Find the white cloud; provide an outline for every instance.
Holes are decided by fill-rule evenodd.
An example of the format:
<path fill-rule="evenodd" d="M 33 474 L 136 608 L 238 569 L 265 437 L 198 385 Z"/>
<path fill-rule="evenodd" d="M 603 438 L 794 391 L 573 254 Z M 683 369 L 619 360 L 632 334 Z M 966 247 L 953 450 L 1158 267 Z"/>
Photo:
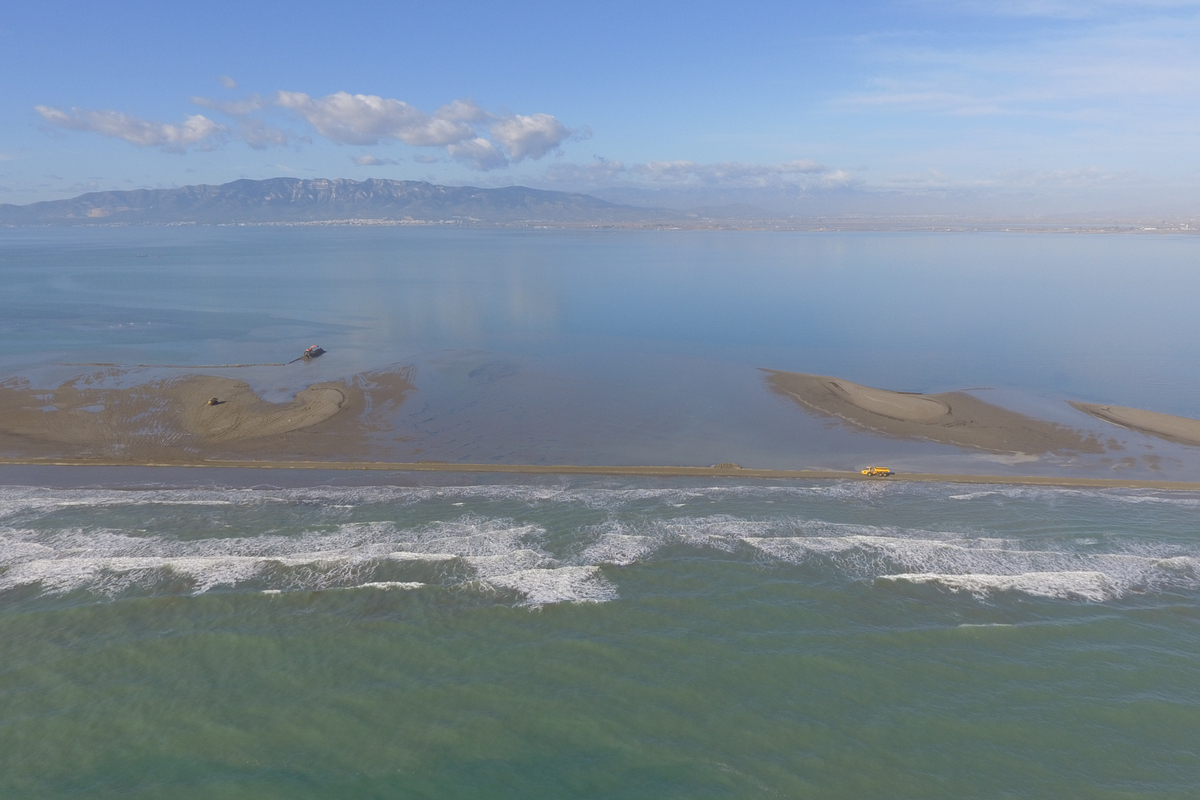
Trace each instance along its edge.
<path fill-rule="evenodd" d="M 431 156 L 422 154 L 414 156 L 412 160 L 418 163 L 429 164 L 437 163 L 441 160 L 433 156 Z"/>
<path fill-rule="evenodd" d="M 539 113 L 528 116 L 515 114 L 500 118 L 490 125 L 489 131 L 494 139 L 508 151 L 513 161 L 517 163 L 527 157 L 536 159 L 557 148 L 572 135 L 571 131 L 550 114 Z"/>
<path fill-rule="evenodd" d="M 474 169 L 486 171 L 527 159 L 538 159 L 557 149 L 566 141 L 577 134 L 551 115 L 543 113 L 528 115 L 512 114 L 500 116 L 489 113 L 471 100 L 455 100 L 428 114 L 403 101 L 377 96 L 339 92 L 316 99 L 304 93 L 281 91 L 275 95 L 274 103 L 295 113 L 313 125 L 322 136 L 339 143 L 369 145 L 388 139 L 396 139 L 413 146 L 446 147 L 450 156 Z"/>
<path fill-rule="evenodd" d="M 487 121 L 491 116 L 471 100 L 455 100 L 441 107 L 434 112 L 434 116 L 440 119 L 471 124 L 477 124 Z"/>
<path fill-rule="evenodd" d="M 1089 187 L 1133 180 L 1133 176 L 1129 174 L 1119 175 L 1107 172 L 1095 166 L 1073 169 L 1058 169 L 1037 171 L 1031 170 L 1006 170 L 997 174 L 997 183 L 1009 186 L 1029 188 L 1054 187 Z"/>
<path fill-rule="evenodd" d="M 169 152 L 182 152 L 190 146 L 211 147 L 221 142 L 227 135 L 229 129 L 201 115 L 188 115 L 180 125 L 147 120 L 111 110 L 83 110 L 74 108 L 68 113 L 56 108 L 40 105 L 34 108 L 49 124 L 68 129 L 93 132 L 121 139 L 141 147 L 158 147 Z"/>
<path fill-rule="evenodd" d="M 1144 125 L 1180 119 L 1179 110 L 1200 101 L 1200 86 L 1194 78 L 1200 71 L 1200 16 L 1189 13 L 1178 18 L 1096 23 L 1055 23 L 1023 37 L 1019 43 L 1008 41 L 978 47 L 875 47 L 869 56 L 880 63 L 871 89 L 844 96 L 837 105 L 873 110 L 890 109 L 947 115 L 1040 117 L 1046 119 L 1105 120 L 1122 125 Z M 1157 102 L 1168 106 L 1163 114 L 1131 114 L 1131 104 L 1142 106 Z"/>
<path fill-rule="evenodd" d="M 230 76 L 222 74 L 218 76 L 218 80 L 223 87 L 227 89 L 236 89 L 238 86 L 237 82 Z"/>
<path fill-rule="evenodd" d="M 929 0 L 929 4 L 942 7 L 950 6 L 969 13 L 992 16 L 1029 17 L 1040 17 L 1066 19 L 1086 19 L 1104 15 L 1155 12 L 1168 12 L 1200 7 L 1200 0 L 986 0 Z"/>
<path fill-rule="evenodd" d="M 546 179 L 558 183 L 593 184 L 606 184 L 628 172 L 621 161 L 597 157 L 593 162 L 582 165 L 566 162 L 553 163 L 546 171 Z"/>
<path fill-rule="evenodd" d="M 508 162 L 503 153 L 491 142 L 481 136 L 468 141 L 450 145 L 446 148 L 450 156 L 478 171 L 486 171 L 496 168 L 506 166 Z"/>
<path fill-rule="evenodd" d="M 926 172 L 918 173 L 893 175 L 886 180 L 886 184 L 902 187 L 946 187 L 953 183 L 952 177 L 934 168 L 930 168 Z"/>
<path fill-rule="evenodd" d="M 311 123 L 322 136 L 340 143 L 364 145 L 377 144 L 381 139 L 393 138 L 415 146 L 443 146 L 459 143 L 475 135 L 471 125 L 456 118 L 462 111 L 457 106 L 447 107 L 449 119 L 427 114 L 402 101 L 371 95 L 352 95 L 345 91 L 314 99 L 304 93 L 281 91 L 275 95 L 275 104 L 293 111 Z"/>
<path fill-rule="evenodd" d="M 860 180 L 856 178 L 848 171 L 839 169 L 826 172 L 820 175 L 816 184 L 822 188 L 828 189 L 841 188 L 861 184 Z"/>
<path fill-rule="evenodd" d="M 396 159 L 382 158 L 369 154 L 355 157 L 352 157 L 352 161 L 359 166 L 378 166 L 395 165 L 399 163 Z"/>
<path fill-rule="evenodd" d="M 212 109 L 237 119 L 237 137 L 246 142 L 251 148 L 260 150 L 273 146 L 284 146 L 295 137 L 292 133 L 267 124 L 264 120 L 250 116 L 269 107 L 269 102 L 256 93 L 240 100 L 222 101 L 204 97 L 194 96 L 189 99 L 193 104 Z"/>
<path fill-rule="evenodd" d="M 65 111 L 41 105 L 36 109 L 51 125 L 119 137 L 142 146 L 156 146 L 179 152 L 190 146 L 212 147 L 229 139 L 237 139 L 256 149 L 286 145 L 297 138 L 296 134 L 267 123 L 272 114 L 290 112 L 313 126 L 319 135 L 338 144 L 371 145 L 394 139 L 415 147 L 444 147 L 449 156 L 475 170 L 487 171 L 528 159 L 538 159 L 557 149 L 568 139 L 591 133 L 570 130 L 549 113 L 493 115 L 469 99 L 452 101 L 429 114 L 401 100 L 342 91 L 319 98 L 301 92 L 281 91 L 269 97 L 253 94 L 242 99 L 222 100 L 194 95 L 191 103 L 234 118 L 229 128 L 202 115 L 190 115 L 181 126 L 143 120 L 115 111 Z M 422 157 L 418 163 L 435 163 L 438 158 Z M 226 86 L 233 89 L 237 84 L 231 80 Z"/>
<path fill-rule="evenodd" d="M 933 168 L 921 173 L 899 174 L 887 177 L 883 182 L 884 187 L 909 191 L 950 190 L 990 190 L 995 191 L 1018 190 L 1092 189 L 1109 186 L 1130 186 L 1137 182 L 1136 176 L 1131 173 L 1112 173 L 1095 166 L 1078 168 L 1061 168 L 1042 170 L 1004 170 L 989 176 L 966 178 L 957 177 Z"/>
<path fill-rule="evenodd" d="M 292 137 L 288 132 L 268 125 L 261 120 L 254 118 L 245 118 L 238 121 L 238 136 L 253 149 L 265 149 L 271 146 L 285 146 Z"/>
<path fill-rule="evenodd" d="M 927 111 L 965 116 L 978 115 L 1001 114 L 1008 112 L 1004 103 L 1007 98 L 987 97 L 976 97 L 964 92 L 943 91 L 900 81 L 880 80 L 875 83 L 881 90 L 877 92 L 866 93 L 847 98 L 842 102 L 847 105 L 865 107 L 892 107 L 906 110 Z"/>
<path fill-rule="evenodd" d="M 682 159 L 681 161 L 653 161 L 631 167 L 630 171 L 643 176 L 649 181 L 657 183 L 670 183 L 693 182 L 707 184 L 735 186 L 770 186 L 829 172 L 828 168 L 810 160 L 802 160 L 773 164 L 734 162 L 722 162 L 714 164 L 700 164 Z"/>
<path fill-rule="evenodd" d="M 814 161 L 805 159 L 779 163 L 724 162 L 704 164 L 688 160 L 654 161 L 627 166 L 619 161 L 596 158 L 592 163 L 581 165 L 565 162 L 550 165 L 544 177 L 554 183 L 598 187 L 620 185 L 634 185 L 668 187 L 700 187 L 754 189 L 794 187 L 809 188 L 819 187 L 830 188 L 855 183 L 850 174 L 841 170 L 833 170 Z"/>

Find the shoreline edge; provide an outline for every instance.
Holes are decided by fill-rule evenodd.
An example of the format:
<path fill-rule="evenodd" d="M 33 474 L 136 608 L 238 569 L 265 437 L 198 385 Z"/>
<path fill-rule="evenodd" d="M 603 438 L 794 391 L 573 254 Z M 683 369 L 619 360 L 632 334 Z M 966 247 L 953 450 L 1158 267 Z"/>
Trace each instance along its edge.
<path fill-rule="evenodd" d="M 1200 491 L 1200 481 L 1179 481 L 1076 477 L 991 475 L 979 474 L 899 473 L 886 477 L 870 477 L 854 471 L 802 469 L 798 470 L 716 467 L 672 466 L 478 464 L 438 462 L 290 461 L 217 459 L 186 462 L 166 462 L 47 458 L 0 458 L 0 466 L 123 467 L 158 468 L 226 468 L 249 469 L 472 473 L 652 477 L 706 477 L 763 479 L 853 480 L 872 483 L 908 482 L 1044 486 L 1092 488 L 1123 488 L 1183 491 Z"/>

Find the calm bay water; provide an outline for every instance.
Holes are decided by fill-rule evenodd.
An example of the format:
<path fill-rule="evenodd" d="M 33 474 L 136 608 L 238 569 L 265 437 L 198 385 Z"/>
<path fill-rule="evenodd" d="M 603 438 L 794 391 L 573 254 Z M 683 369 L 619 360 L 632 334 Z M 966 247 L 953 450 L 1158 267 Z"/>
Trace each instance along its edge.
<path fill-rule="evenodd" d="M 867 437 L 830 427 L 764 391 L 760 367 L 835 375 L 870 385 L 909 391 L 978 390 L 983 399 L 1119 439 L 1127 450 L 1106 463 L 1051 458 L 1017 472 L 1088 468 L 1099 476 L 1124 457 L 1123 473 L 1153 477 L 1140 458 L 1151 454 L 1200 476 L 1193 448 L 1181 448 L 1099 424 L 1064 404 L 1067 399 L 1112 403 L 1200 417 L 1200 324 L 1191 299 L 1200 295 L 1200 239 L 1185 237 L 980 234 L 841 234 L 301 228 L 150 228 L 146 229 L 10 230 L 1 234 L 0 369 L 51 387 L 82 372 L 58 363 L 211 364 L 288 361 L 314 341 L 330 354 L 309 365 L 232 371 L 277 401 L 312 383 L 394 365 L 414 366 L 419 394 L 397 412 L 388 457 L 492 462 L 709 464 L 727 460 L 762 467 L 852 467 L 884 458 L 909 471 L 1006 471 L 1003 461 L 947 447 Z M 139 370 L 127 382 L 161 377 L 164 371 Z"/>
<path fill-rule="evenodd" d="M 1200 494 L 1003 487 L 675 480 L 497 479 L 430 475 L 0 467 L 0 797 L 1013 797 L 1186 798 L 1200 786 Z M 331 352 L 311 365 L 235 371 L 271 397 L 362 370 L 415 364 L 418 390 L 393 421 L 431 456 L 464 460 L 849 466 L 882 456 L 910 466 L 1110 474 L 1115 464 L 1058 460 L 1012 465 L 936 445 L 891 441 L 828 427 L 764 392 L 756 367 L 795 369 L 917 392 L 989 386 L 987 399 L 1085 427 L 1063 399 L 1100 400 L 1198 416 L 1195 240 L 1164 237 L 845 235 L 212 228 L 0 232 L 0 370 L 50 387 L 86 371 L 67 362 L 198 364 L 286 360 L 316 341 Z M 1117 431 L 1129 455 L 1159 454 L 1173 477 L 1200 479 L 1193 450 Z M 176 373 L 146 368 L 123 381 Z"/>

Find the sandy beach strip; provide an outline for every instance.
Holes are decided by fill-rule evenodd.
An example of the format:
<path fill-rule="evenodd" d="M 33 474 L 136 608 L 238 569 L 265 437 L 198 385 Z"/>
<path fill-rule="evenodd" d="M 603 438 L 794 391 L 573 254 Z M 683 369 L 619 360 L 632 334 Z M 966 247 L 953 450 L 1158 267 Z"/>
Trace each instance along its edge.
<path fill-rule="evenodd" d="M 776 392 L 792 400 L 807 411 L 839 419 L 854 427 L 889 436 L 920 439 L 998 453 L 1042 454 L 1056 452 L 1103 453 L 1105 449 L 1095 436 L 1064 426 L 1040 420 L 990 404 L 963 392 L 933 394 L 905 393 L 865 386 L 835 377 L 763 369 L 768 385 Z"/>
<path fill-rule="evenodd" d="M 0 457 L 0 465 L 18 466 L 193 468 L 200 469 L 223 468 L 277 470 L 306 470 L 510 474 L 545 475 L 580 475 L 671 478 L 676 477 L 727 478 L 763 480 L 832 480 L 877 483 L 905 482 L 1093 488 L 1120 488 L 1189 491 L 1200 491 L 1200 482 L 1057 476 L 1023 476 L 949 473 L 894 473 L 887 478 L 869 477 L 853 471 L 825 470 L 781 470 L 721 466 L 711 467 L 676 466 L 479 464 L 434 462 L 296 461 L 266 460 L 208 459 L 201 462 L 153 462 L 105 461 L 86 459 L 8 458 Z"/>
<path fill-rule="evenodd" d="M 1070 401 L 1071 406 L 1101 420 L 1131 430 L 1185 445 L 1200 446 L 1200 420 L 1126 407 Z"/>

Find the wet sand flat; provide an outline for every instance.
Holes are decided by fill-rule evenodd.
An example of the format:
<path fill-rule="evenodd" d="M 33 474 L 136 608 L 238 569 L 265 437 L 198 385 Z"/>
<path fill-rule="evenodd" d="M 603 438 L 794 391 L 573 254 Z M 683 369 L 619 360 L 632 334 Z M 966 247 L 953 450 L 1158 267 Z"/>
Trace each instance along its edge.
<path fill-rule="evenodd" d="M 1071 428 L 1037 419 L 990 404 L 962 391 L 930 395 L 898 392 L 861 385 L 835 377 L 770 370 L 764 370 L 770 387 L 808 411 L 842 420 L 852 426 L 890 436 L 913 438 L 1000 453 L 1040 454 L 1058 452 L 1102 453 L 1105 449 L 1095 437 Z"/>
<path fill-rule="evenodd" d="M 115 459 L 135 463 L 151 461 L 184 462 L 220 455 L 263 457 L 354 457 L 364 455 L 366 427 L 363 417 L 368 407 L 377 408 L 402 401 L 412 389 L 407 370 L 395 370 L 354 377 L 351 381 L 319 383 L 298 392 L 290 403 L 270 403 L 257 396 L 246 382 L 226 377 L 194 374 L 118 389 L 104 384 L 121 373 L 110 371 L 67 382 L 48 392 L 36 389 L 14 379 L 0 384 L 0 455 L 93 459 Z"/>
<path fill-rule="evenodd" d="M 1128 429 L 1185 445 L 1200 446 L 1200 420 L 1133 408 L 1071 401 L 1069 405 L 1100 420 Z"/>

